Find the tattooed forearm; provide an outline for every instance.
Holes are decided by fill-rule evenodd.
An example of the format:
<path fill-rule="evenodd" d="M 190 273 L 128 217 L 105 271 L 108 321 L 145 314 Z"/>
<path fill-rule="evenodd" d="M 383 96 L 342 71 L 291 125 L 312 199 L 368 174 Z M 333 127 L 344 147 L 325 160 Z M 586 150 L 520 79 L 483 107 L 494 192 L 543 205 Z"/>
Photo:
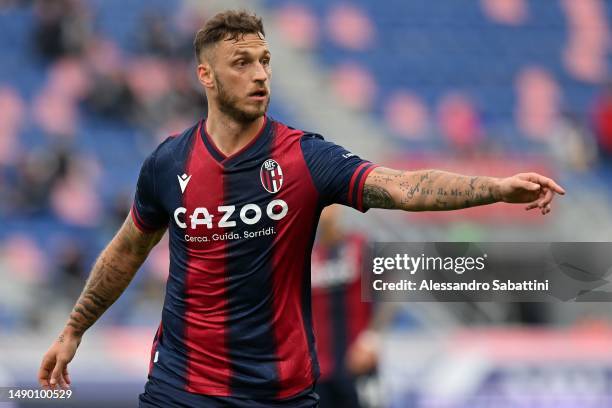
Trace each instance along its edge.
<path fill-rule="evenodd" d="M 80 337 L 114 302 L 126 288 L 152 248 L 161 238 L 165 230 L 161 230 L 157 232 L 146 234 L 139 231 L 128 216 L 123 226 L 97 260 L 83 291 L 72 311 L 67 324 L 72 330 L 72 334 Z"/>
<path fill-rule="evenodd" d="M 394 208 L 414 211 L 437 210 L 451 210 L 492 203 L 499 200 L 497 179 L 489 177 L 473 177 L 436 170 L 406 171 L 400 171 L 384 168 L 377 168 L 368 176 L 364 189 L 363 201 L 365 206 L 369 208 Z"/>
<path fill-rule="evenodd" d="M 389 192 L 385 188 L 374 185 L 365 185 L 363 192 L 363 199 L 364 205 L 370 208 L 387 208 L 387 209 L 396 207 Z"/>

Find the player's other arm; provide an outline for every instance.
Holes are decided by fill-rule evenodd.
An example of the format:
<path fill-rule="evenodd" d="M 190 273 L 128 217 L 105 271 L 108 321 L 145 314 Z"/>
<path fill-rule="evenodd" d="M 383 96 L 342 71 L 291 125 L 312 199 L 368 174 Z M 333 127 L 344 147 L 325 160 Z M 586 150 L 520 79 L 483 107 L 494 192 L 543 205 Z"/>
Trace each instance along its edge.
<path fill-rule="evenodd" d="M 382 167 L 378 167 L 369 174 L 365 182 L 363 192 L 363 206 L 369 208 L 400 209 L 410 211 L 454 210 L 498 202 L 517 203 L 525 203 L 527 211 L 538 207 L 544 215 L 551 211 L 550 205 L 555 194 L 565 194 L 565 190 L 552 180 L 536 173 L 522 173 L 506 178 L 498 178 L 482 176 L 468 176 L 437 170 L 402 171 Z"/>
<path fill-rule="evenodd" d="M 44 356 L 38 375 L 40 386 L 55 388 L 56 384 L 63 387 L 71 383 L 66 366 L 72 359 L 85 331 L 94 324 L 97 320 L 115 301 L 124 291 L 148 255 L 150 251 L 159 241 L 165 232 L 165 228 L 152 232 L 144 232 L 136 227 L 130 214 L 116 235 L 102 252 L 95 263 L 84 289 L 75 305 L 63 330 Z"/>

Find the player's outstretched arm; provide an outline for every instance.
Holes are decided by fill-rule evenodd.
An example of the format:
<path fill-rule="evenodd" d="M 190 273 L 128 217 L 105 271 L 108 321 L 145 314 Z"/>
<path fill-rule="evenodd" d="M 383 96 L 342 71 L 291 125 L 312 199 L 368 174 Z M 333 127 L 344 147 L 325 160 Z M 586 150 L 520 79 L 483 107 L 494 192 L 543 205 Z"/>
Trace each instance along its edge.
<path fill-rule="evenodd" d="M 38 379 L 41 386 L 54 388 L 58 385 L 63 388 L 70 384 L 67 366 L 74 356 L 84 333 L 114 302 L 123 292 L 154 246 L 159 242 L 166 229 L 148 233 L 143 232 L 137 228 L 133 222 L 130 214 L 116 235 L 102 252 L 95 263 L 84 289 L 74 307 L 62 332 L 44 356 L 38 374 Z"/>
<path fill-rule="evenodd" d="M 369 208 L 401 209 L 411 211 L 452 210 L 500 202 L 527 204 L 526 209 L 539 208 L 544 215 L 551 211 L 551 203 L 555 194 L 565 194 L 565 190 L 552 180 L 536 173 L 522 173 L 506 178 L 497 178 L 481 176 L 468 176 L 437 170 L 400 171 L 382 167 L 378 167 L 369 174 L 365 182 L 363 193 L 363 206 Z"/>

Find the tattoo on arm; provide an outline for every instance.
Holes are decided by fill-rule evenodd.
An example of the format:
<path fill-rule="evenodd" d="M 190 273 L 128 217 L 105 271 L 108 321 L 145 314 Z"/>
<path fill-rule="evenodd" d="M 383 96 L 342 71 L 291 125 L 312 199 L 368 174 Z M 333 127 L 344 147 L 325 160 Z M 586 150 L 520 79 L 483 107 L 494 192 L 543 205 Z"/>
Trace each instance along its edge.
<path fill-rule="evenodd" d="M 80 337 L 90 327 L 123 292 L 130 282 L 138 269 L 143 263 L 151 249 L 159 242 L 165 231 L 164 229 L 150 233 L 144 233 L 137 229 L 132 220 L 130 214 L 117 234 L 98 258 L 82 293 L 71 313 L 67 325 L 72 327 L 75 335 Z M 60 336 L 60 343 L 64 337 Z"/>
<path fill-rule="evenodd" d="M 394 208 L 395 205 L 391 196 L 389 192 L 385 188 L 375 185 L 365 185 L 363 192 L 363 202 L 365 207 L 372 208 L 385 208 L 387 209 Z"/>
<path fill-rule="evenodd" d="M 364 206 L 368 208 L 390 208 L 414 211 L 435 210 L 451 210 L 492 203 L 498 201 L 496 190 L 496 180 L 489 177 L 473 177 L 436 170 L 401 171 L 380 167 L 374 170 L 368 177 L 365 184 L 363 195 Z"/>

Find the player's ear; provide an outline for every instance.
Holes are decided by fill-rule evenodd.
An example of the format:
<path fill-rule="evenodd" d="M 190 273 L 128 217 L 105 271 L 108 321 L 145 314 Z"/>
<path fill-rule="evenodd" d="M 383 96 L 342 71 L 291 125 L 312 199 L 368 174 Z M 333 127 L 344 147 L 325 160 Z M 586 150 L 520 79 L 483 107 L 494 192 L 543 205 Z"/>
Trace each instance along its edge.
<path fill-rule="evenodd" d="M 211 64 L 207 61 L 202 61 L 197 67 L 197 73 L 199 82 L 207 89 L 213 88 L 214 82 L 214 73 L 212 69 Z"/>

